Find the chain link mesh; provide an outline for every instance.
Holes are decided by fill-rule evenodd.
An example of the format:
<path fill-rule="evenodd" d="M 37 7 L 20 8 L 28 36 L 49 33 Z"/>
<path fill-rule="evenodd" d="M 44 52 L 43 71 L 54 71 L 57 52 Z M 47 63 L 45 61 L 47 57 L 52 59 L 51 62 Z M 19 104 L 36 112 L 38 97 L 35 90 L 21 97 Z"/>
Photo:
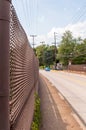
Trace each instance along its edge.
<path fill-rule="evenodd" d="M 22 110 L 26 101 L 32 90 L 35 86 L 38 79 L 38 61 L 34 54 L 34 53 L 29 43 L 26 35 L 25 32 L 22 27 L 17 17 L 14 7 L 11 4 L 10 19 L 10 100 L 10 123 L 12 127 L 14 125 Z M 23 128 L 21 129 L 23 130 Z"/>

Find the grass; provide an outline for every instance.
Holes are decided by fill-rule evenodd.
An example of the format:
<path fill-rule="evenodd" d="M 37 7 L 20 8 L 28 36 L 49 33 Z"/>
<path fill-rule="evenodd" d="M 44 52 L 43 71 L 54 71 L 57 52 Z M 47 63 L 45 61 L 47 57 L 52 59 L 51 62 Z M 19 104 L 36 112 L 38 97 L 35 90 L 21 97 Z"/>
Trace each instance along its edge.
<path fill-rule="evenodd" d="M 41 115 L 40 108 L 40 99 L 38 95 L 39 94 L 35 94 L 35 107 L 33 120 L 31 128 L 31 130 L 39 130 L 40 126 Z"/>

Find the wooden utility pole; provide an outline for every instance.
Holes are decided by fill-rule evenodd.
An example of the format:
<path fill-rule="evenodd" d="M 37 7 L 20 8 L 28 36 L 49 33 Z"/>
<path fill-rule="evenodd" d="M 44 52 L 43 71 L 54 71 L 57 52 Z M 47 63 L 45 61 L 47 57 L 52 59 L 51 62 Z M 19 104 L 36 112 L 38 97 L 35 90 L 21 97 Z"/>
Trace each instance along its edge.
<path fill-rule="evenodd" d="M 55 63 L 56 61 L 56 54 L 57 50 L 56 45 L 56 34 L 58 33 L 54 32 L 54 39 L 55 51 Z"/>
<path fill-rule="evenodd" d="M 33 38 L 33 42 L 32 45 L 34 50 L 34 44 L 35 46 L 34 39 L 36 36 L 37 38 L 37 35 L 29 35 Z"/>

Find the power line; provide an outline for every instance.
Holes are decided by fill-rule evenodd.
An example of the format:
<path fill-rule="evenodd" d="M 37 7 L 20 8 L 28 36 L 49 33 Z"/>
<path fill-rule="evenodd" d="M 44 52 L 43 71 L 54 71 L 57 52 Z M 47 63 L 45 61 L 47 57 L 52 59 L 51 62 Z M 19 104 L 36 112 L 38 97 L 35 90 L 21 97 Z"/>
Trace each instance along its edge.
<path fill-rule="evenodd" d="M 74 22 L 78 21 L 78 23 L 81 19 L 86 13 L 86 6 L 85 8 L 81 14 L 79 14 L 78 18 L 77 16 L 75 20 L 72 21 Z"/>
<path fill-rule="evenodd" d="M 78 11 L 73 15 L 75 16 L 72 16 L 71 21 L 70 19 L 71 23 L 79 21 L 81 18 L 82 17 L 85 15 L 86 11 L 86 3 L 82 4 L 85 6 L 81 6 Z"/>
<path fill-rule="evenodd" d="M 76 12 L 75 13 L 70 20 L 70 22 L 68 23 L 73 24 L 75 22 L 79 22 L 84 15 L 85 17 L 86 11 L 86 2 L 79 8 L 80 9 Z M 68 29 L 64 28 L 64 32 Z M 66 25 L 67 27 L 67 24 Z"/>

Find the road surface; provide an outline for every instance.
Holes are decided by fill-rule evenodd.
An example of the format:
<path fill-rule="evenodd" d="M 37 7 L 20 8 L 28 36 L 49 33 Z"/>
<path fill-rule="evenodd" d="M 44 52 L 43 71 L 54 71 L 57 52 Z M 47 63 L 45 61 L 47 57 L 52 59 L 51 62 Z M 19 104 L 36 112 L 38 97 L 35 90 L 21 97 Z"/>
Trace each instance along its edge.
<path fill-rule="evenodd" d="M 61 93 L 68 101 L 74 109 L 75 111 L 81 119 L 86 126 L 86 76 L 84 75 L 77 74 L 65 72 L 59 71 L 49 71 L 49 72 L 44 70 L 40 70 L 40 73 L 49 79 L 52 83 Z"/>

